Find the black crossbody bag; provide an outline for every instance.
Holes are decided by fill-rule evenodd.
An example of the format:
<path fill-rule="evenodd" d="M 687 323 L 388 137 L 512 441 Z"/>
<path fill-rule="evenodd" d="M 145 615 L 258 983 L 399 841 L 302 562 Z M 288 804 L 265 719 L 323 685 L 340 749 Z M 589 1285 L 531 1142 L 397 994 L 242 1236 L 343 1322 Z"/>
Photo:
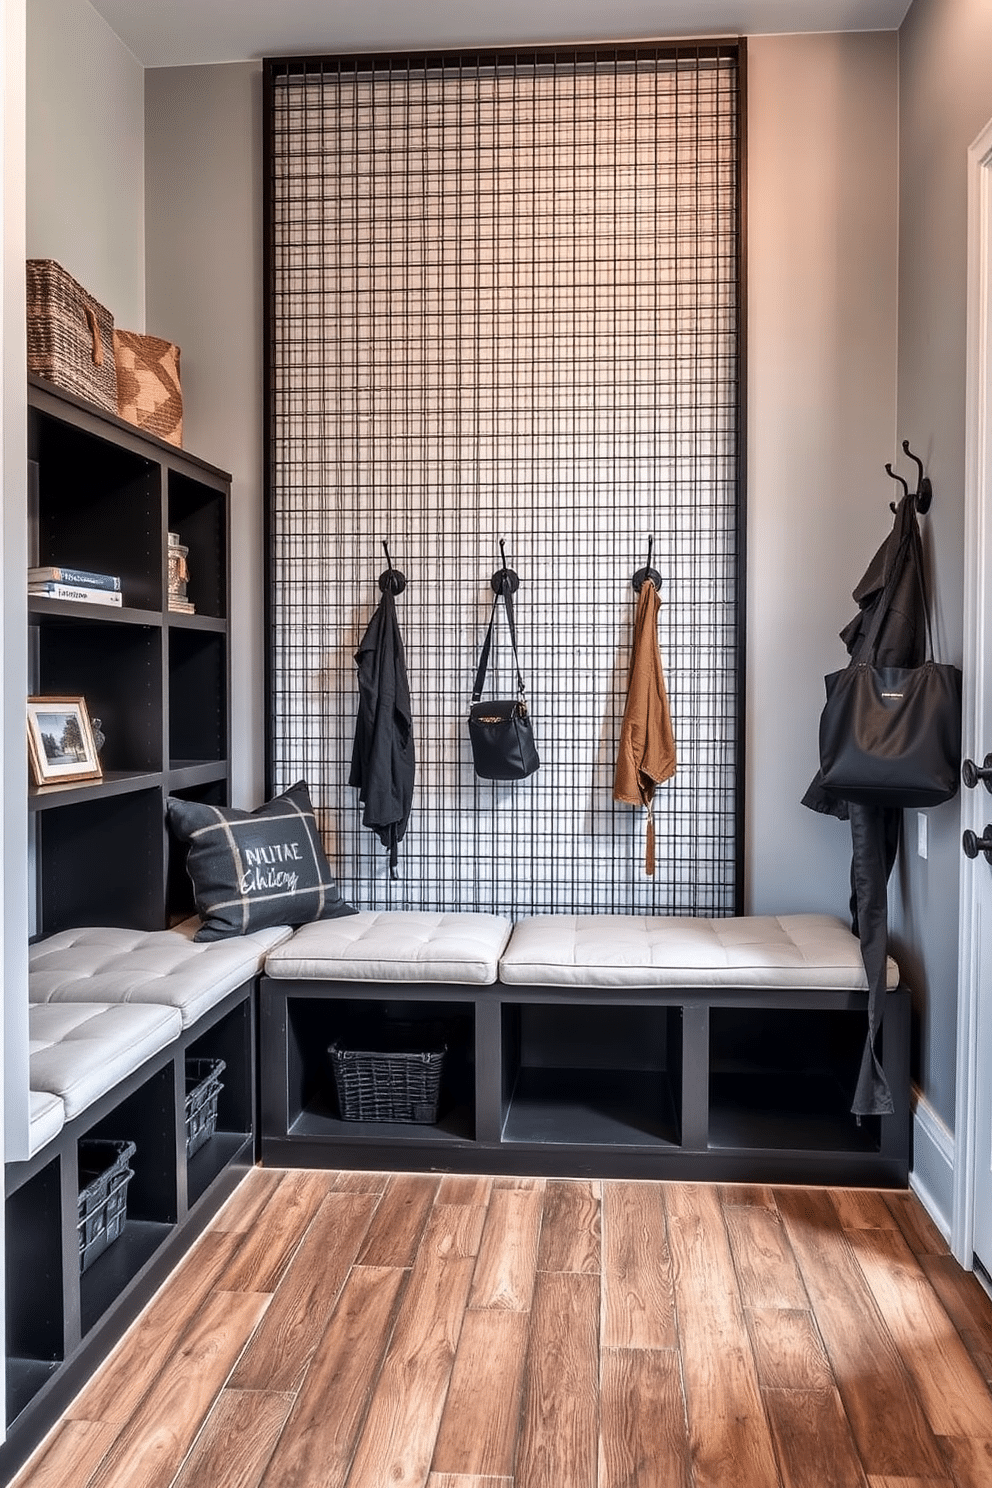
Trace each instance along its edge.
<path fill-rule="evenodd" d="M 468 722 L 475 772 L 480 778 L 501 781 L 523 779 L 534 773 L 540 765 L 525 696 L 525 688 L 519 664 L 512 600 L 510 592 L 497 592 L 494 599 L 489 625 L 481 653 L 474 684 Z M 517 698 L 481 701 L 490 658 L 498 606 L 502 598 L 505 603 L 517 681 Z"/>

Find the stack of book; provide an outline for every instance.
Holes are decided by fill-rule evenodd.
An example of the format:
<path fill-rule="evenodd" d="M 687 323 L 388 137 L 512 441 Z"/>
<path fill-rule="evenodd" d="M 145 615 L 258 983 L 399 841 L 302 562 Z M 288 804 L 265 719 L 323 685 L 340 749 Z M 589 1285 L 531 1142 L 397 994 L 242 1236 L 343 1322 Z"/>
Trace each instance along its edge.
<path fill-rule="evenodd" d="M 119 577 L 102 573 L 60 566 L 37 566 L 28 569 L 28 595 L 81 602 L 101 604 L 122 607 L 121 581 Z"/>

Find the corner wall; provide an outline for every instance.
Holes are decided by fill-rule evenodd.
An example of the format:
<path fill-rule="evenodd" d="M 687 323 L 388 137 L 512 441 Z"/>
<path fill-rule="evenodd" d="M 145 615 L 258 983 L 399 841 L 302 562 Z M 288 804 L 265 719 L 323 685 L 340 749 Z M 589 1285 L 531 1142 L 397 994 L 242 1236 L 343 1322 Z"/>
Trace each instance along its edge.
<path fill-rule="evenodd" d="M 118 327 L 143 331 L 145 310 L 143 181 L 144 177 L 143 68 L 86 0 L 29 0 L 27 16 L 27 256 L 54 258 L 111 311 Z"/>
<path fill-rule="evenodd" d="M 262 513 L 263 465 L 261 63 L 249 62 L 216 66 L 149 70 L 145 75 L 147 330 L 180 344 L 184 407 L 184 443 L 188 449 L 232 473 L 232 592 L 231 596 L 233 805 L 253 808 L 262 801 L 263 786 L 264 697 Z"/>
<path fill-rule="evenodd" d="M 748 514 L 747 905 L 751 913 L 826 911 L 847 917 L 851 850 L 848 824 L 812 812 L 799 803 L 818 765 L 817 727 L 823 700 L 823 676 L 848 662 L 838 633 L 855 612 L 852 590 L 890 526 L 892 487 L 883 465 L 894 457 L 897 300 L 897 43 L 895 33 L 750 38 L 748 45 Z"/>

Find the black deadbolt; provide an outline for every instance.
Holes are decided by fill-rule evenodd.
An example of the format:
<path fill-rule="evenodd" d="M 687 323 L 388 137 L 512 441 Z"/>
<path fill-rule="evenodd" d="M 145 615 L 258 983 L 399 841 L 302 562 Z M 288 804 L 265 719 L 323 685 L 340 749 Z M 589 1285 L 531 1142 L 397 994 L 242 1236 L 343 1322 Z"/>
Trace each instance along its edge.
<path fill-rule="evenodd" d="M 970 829 L 963 832 L 962 845 L 966 856 L 970 859 L 976 859 L 979 853 L 983 852 L 988 862 L 992 865 L 992 824 L 987 824 L 984 830 L 984 835 L 980 838 Z"/>
<path fill-rule="evenodd" d="M 970 759 L 965 759 L 962 764 L 961 773 L 963 783 L 967 788 L 972 789 L 982 780 L 986 789 L 992 794 L 992 752 L 985 756 L 983 766 L 979 767 Z"/>

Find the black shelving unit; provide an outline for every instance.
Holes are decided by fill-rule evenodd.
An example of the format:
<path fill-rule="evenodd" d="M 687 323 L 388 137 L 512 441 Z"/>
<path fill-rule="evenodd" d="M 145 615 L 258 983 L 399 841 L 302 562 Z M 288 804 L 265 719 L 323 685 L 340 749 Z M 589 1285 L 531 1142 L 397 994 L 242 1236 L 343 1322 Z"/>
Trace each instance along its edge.
<path fill-rule="evenodd" d="M 906 1186 L 909 1155 L 909 992 L 902 987 L 888 995 L 880 1049 L 897 1104 L 893 1116 L 857 1119 L 849 1112 L 867 1025 L 867 993 L 818 990 L 706 989 L 608 989 L 325 982 L 262 977 L 260 985 L 261 1141 L 262 1160 L 273 1165 L 502 1172 L 557 1176 L 608 1176 L 710 1181 L 830 1183 L 851 1186 Z M 337 1108 L 327 1047 L 334 1040 L 368 1049 L 387 1047 L 397 1019 L 432 1029 L 447 1022 L 455 1100 L 442 1101 L 434 1125 L 342 1121 Z"/>
<path fill-rule="evenodd" d="M 36 931 L 40 936 L 81 923 L 112 923 L 154 929 L 190 908 L 185 898 L 176 906 L 169 898 L 180 877 L 170 870 L 164 799 L 170 791 L 223 802 L 228 798 L 230 730 L 228 606 L 230 476 L 35 377 L 29 381 L 30 563 L 89 569 L 121 578 L 121 608 L 30 597 L 30 687 L 35 694 L 85 696 L 91 717 L 100 717 L 106 740 L 101 756 L 103 781 L 35 788 L 30 793 L 38 869 Z M 190 615 L 168 609 L 168 532 L 176 532 L 188 551 Z M 75 884 L 84 861 L 98 862 L 114 877 L 100 906 L 101 885 Z"/>
<path fill-rule="evenodd" d="M 228 633 L 230 476 L 37 378 L 29 378 L 29 562 L 116 574 L 122 585 L 120 608 L 29 596 L 29 687 L 33 694 L 83 696 L 105 731 L 101 780 L 31 788 L 28 817 L 33 841 L 35 938 L 87 924 L 162 930 L 193 911 L 181 849 L 168 838 L 165 805 L 169 792 L 226 805 L 229 799 L 230 669 Z M 7 1166 L 5 1189 L 7 1246 L 6 1441 L 0 1448 L 0 1482 L 20 1464 L 255 1159 L 254 983 L 245 983 L 176 1041 L 72 1121 L 32 1160 Z M 124 1232 L 81 1273 L 78 1231 L 79 1143 L 90 1136 L 135 1142 Z M 188 1161 L 184 1114 L 187 1055 L 225 1061 L 216 1128 Z M 190 616 L 168 608 L 168 533 L 188 548 Z"/>

